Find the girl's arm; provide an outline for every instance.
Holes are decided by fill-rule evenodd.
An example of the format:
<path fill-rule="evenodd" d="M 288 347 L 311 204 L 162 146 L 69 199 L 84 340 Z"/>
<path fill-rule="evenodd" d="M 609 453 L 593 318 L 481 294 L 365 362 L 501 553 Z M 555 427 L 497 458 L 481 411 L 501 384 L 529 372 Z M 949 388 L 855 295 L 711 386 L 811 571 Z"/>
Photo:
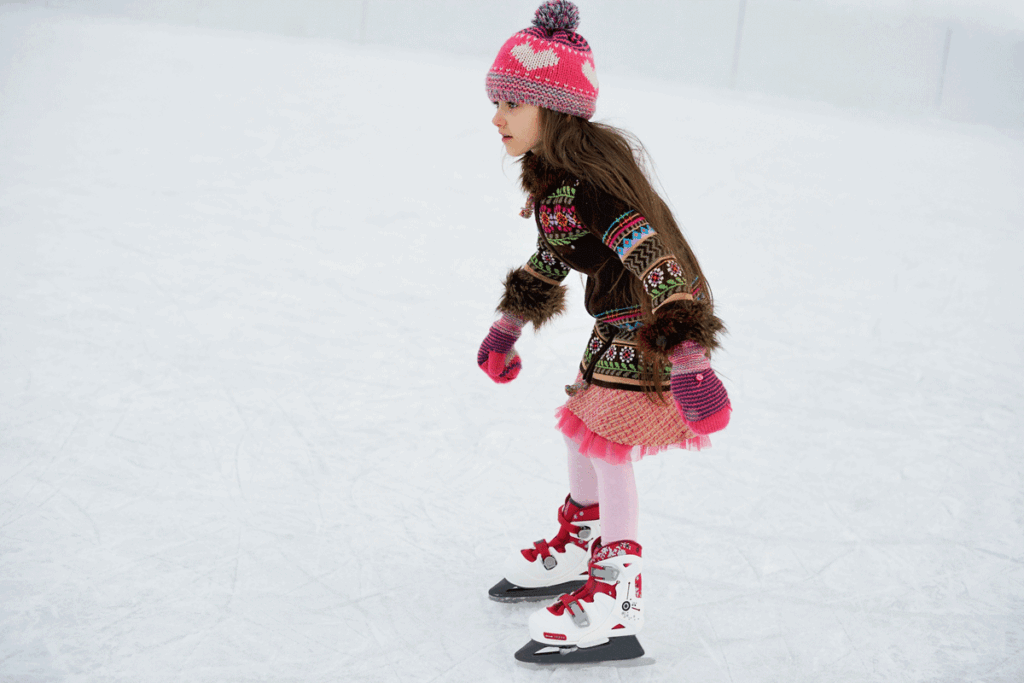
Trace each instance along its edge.
<path fill-rule="evenodd" d="M 525 265 L 509 272 L 504 282 L 505 290 L 498 306 L 498 312 L 511 315 L 532 323 L 537 328 L 563 312 L 565 308 L 566 287 L 561 284 L 570 271 L 570 267 L 563 262 L 545 246 L 542 240 L 538 238 L 538 249 Z"/>
<path fill-rule="evenodd" d="M 732 410 L 727 391 L 711 367 L 708 357 L 710 350 L 717 346 L 717 336 L 723 329 L 722 323 L 714 314 L 711 304 L 699 295 L 699 282 L 688 283 L 685 272 L 673 253 L 665 247 L 657 233 L 642 215 L 614 200 L 605 199 L 603 216 L 598 212 L 599 225 L 603 228 L 602 242 L 617 254 L 624 267 L 637 277 L 650 300 L 654 318 L 638 330 L 638 341 L 641 352 L 648 358 L 660 358 L 671 365 L 671 387 L 676 406 L 682 418 L 696 434 L 705 435 L 722 430 L 729 424 Z"/>
<path fill-rule="evenodd" d="M 722 322 L 714 313 L 712 305 L 701 296 L 699 282 L 688 282 L 684 268 L 662 241 L 656 231 L 641 214 L 619 200 L 591 186 L 582 204 L 577 206 L 587 224 L 618 257 L 625 268 L 639 279 L 650 303 L 654 318 L 638 331 L 638 340 L 641 351 L 650 357 L 661 357 L 667 360 L 672 350 L 684 342 L 692 342 L 708 350 L 718 347 L 718 336 L 724 329 Z"/>
<path fill-rule="evenodd" d="M 505 281 L 505 290 L 497 310 L 503 315 L 492 327 L 479 349 L 477 359 L 478 366 L 496 383 L 506 383 L 516 379 L 522 367 L 522 361 L 514 347 L 526 322 L 532 322 L 535 329 L 564 311 L 566 289 L 561 283 L 571 269 L 559 259 L 538 238 L 538 250 L 524 266 L 510 271 Z"/>

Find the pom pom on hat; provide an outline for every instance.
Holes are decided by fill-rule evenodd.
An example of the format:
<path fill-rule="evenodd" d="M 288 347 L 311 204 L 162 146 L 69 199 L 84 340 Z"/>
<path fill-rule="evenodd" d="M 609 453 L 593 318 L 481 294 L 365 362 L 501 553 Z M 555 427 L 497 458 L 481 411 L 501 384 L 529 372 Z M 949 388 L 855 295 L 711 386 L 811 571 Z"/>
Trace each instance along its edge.
<path fill-rule="evenodd" d="M 533 25 L 553 31 L 560 30 L 573 31 L 578 27 L 580 20 L 579 11 L 575 4 L 567 0 L 548 0 L 536 10 Z"/>
<path fill-rule="evenodd" d="M 486 88 L 489 99 L 494 102 L 503 101 L 529 104 L 587 119 L 594 115 L 599 86 L 592 52 L 586 40 L 575 31 L 580 21 L 579 11 L 576 5 L 568 0 L 547 0 L 536 11 L 532 26 L 517 32 L 502 46 L 487 76 Z"/>

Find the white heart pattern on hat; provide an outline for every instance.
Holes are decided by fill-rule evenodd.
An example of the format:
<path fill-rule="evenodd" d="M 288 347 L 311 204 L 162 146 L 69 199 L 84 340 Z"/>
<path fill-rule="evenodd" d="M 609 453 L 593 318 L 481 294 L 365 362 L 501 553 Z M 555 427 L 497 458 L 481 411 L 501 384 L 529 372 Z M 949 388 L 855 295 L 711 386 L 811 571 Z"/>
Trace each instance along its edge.
<path fill-rule="evenodd" d="M 516 46 L 509 51 L 523 66 L 528 71 L 532 71 L 539 68 L 553 66 L 559 63 L 559 58 L 555 53 L 553 49 L 549 49 L 536 53 L 528 42 Z"/>
<path fill-rule="evenodd" d="M 590 61 L 582 63 L 582 70 L 583 74 L 592 85 L 597 90 L 599 86 L 595 68 Z"/>

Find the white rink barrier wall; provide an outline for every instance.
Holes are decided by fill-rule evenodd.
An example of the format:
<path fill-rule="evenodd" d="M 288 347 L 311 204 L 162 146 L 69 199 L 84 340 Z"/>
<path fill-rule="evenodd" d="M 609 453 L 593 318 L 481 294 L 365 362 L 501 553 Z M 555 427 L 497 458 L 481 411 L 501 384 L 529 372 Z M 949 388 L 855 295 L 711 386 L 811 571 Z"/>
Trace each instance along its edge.
<path fill-rule="evenodd" d="M 582 16 L 581 30 L 595 49 L 599 71 L 672 79 L 683 83 L 827 102 L 843 106 L 936 115 L 955 120 L 1024 129 L 1024 4 L 1017 0 L 816 0 L 638 0 L 577 0 Z M 528 25 L 539 0 L 480 1 L 476 0 L 22 0 L 0 0 L 0 5 L 19 4 L 67 9 L 88 14 L 150 20 L 210 28 L 247 30 L 479 56 L 484 70 L 502 42 L 515 30 Z"/>

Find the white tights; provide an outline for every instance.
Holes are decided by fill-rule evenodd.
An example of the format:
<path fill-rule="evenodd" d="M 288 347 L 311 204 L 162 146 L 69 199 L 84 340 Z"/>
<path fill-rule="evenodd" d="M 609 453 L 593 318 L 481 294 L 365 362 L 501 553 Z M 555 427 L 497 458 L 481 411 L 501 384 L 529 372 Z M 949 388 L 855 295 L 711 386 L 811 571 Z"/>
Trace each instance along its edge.
<path fill-rule="evenodd" d="M 601 536 L 603 545 L 622 540 L 638 541 L 638 497 L 632 464 L 628 461 L 618 465 L 613 465 L 599 458 L 589 458 L 580 453 L 575 442 L 565 437 L 568 450 L 568 467 L 571 498 L 578 504 L 587 505 L 600 502 Z"/>

